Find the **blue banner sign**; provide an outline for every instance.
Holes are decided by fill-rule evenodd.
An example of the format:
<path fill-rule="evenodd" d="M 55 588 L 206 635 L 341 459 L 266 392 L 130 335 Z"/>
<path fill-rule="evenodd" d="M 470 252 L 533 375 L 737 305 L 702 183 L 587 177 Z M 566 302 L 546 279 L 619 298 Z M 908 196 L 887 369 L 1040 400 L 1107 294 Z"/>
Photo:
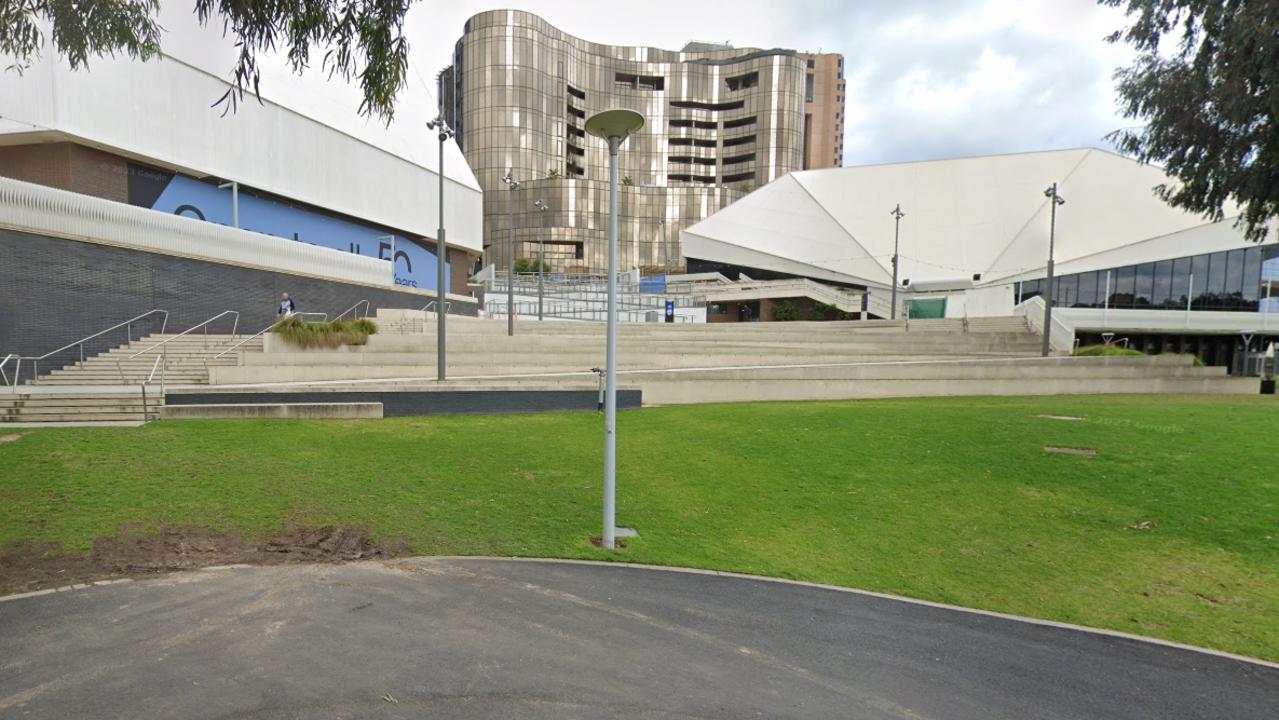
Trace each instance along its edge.
<path fill-rule="evenodd" d="M 427 290 L 436 290 L 436 254 L 408 239 L 378 228 L 337 218 L 312 210 L 261 197 L 241 189 L 238 198 L 239 228 L 379 259 L 394 259 L 395 284 Z M 220 189 L 215 185 L 168 172 L 136 165 L 129 165 L 129 204 L 229 226 L 233 224 L 231 188 Z M 446 292 L 449 278 L 446 264 Z"/>

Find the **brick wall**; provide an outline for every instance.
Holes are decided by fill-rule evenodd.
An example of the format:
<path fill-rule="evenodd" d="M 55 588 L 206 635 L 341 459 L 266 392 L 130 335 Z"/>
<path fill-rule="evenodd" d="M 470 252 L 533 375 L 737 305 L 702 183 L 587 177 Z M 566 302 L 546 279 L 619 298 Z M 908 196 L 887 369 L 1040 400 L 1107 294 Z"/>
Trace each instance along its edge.
<path fill-rule="evenodd" d="M 274 320 L 279 293 L 288 291 L 301 311 L 337 313 L 366 298 L 373 308 L 420 308 L 432 298 L 416 293 L 383 289 L 82 242 L 47 237 L 0 229 L 0 344 L 0 358 L 9 353 L 39 355 L 157 307 L 170 311 L 168 331 L 181 331 L 223 310 L 239 310 L 241 331 L 256 332 Z M 95 353 L 126 341 L 122 330 L 89 349 Z M 458 302 L 450 306 L 453 314 L 475 315 L 476 305 Z M 228 325 L 211 329 L 217 332 L 230 332 Z M 75 360 L 69 353 L 64 362 Z"/>
<path fill-rule="evenodd" d="M 94 149 L 65 142 L 0 147 L 0 176 L 7 177 L 120 202 L 128 201 L 127 164 L 123 158 Z"/>

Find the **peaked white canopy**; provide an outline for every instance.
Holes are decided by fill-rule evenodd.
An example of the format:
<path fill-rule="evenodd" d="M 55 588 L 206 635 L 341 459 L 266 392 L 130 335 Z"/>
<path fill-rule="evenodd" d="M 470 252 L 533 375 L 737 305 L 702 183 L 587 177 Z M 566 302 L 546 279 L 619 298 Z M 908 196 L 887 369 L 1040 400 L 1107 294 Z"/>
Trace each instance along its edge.
<path fill-rule="evenodd" d="M 1247 244 L 1233 225 L 1234 208 L 1227 208 L 1227 219 L 1215 223 L 1168 206 L 1154 194 L 1154 187 L 1171 180 L 1160 170 L 1103 150 L 1079 149 L 795 172 L 767 185 L 683 232 L 684 256 L 808 277 L 878 287 L 891 285 L 894 225 L 891 212 L 899 203 L 905 214 L 900 227 L 900 277 L 921 284 L 962 284 L 991 285 L 1044 276 L 1048 247 L 1050 202 L 1043 191 L 1055 181 L 1067 203 L 1057 209 L 1055 258 L 1061 274 L 1215 251 Z"/>

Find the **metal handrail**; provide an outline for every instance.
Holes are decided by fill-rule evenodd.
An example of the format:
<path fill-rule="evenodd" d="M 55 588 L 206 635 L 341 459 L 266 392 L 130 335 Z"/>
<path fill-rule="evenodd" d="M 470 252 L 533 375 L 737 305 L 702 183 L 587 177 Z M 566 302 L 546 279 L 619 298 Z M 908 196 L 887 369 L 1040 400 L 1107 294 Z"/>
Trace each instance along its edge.
<path fill-rule="evenodd" d="M 230 352 L 255 339 L 262 336 L 268 332 L 278 324 L 281 320 L 276 320 L 258 332 L 237 342 L 211 358 L 218 359 Z M 322 318 L 321 322 L 327 321 L 327 313 L 315 312 L 303 312 L 301 313 L 294 313 L 291 315 L 300 317 L 311 316 L 319 316 Z"/>
<path fill-rule="evenodd" d="M 423 312 L 427 312 L 430 311 L 432 307 L 436 306 L 438 300 L 432 300 L 420 310 Z M 446 313 L 450 312 L 451 306 L 451 301 L 444 301 L 444 312 Z"/>
<path fill-rule="evenodd" d="M 238 328 L 239 311 L 226 310 L 184 331 L 126 357 L 116 361 L 117 369 L 120 375 L 122 383 L 127 383 L 122 364 L 123 360 L 132 360 L 154 350 L 163 348 L 147 378 L 140 384 L 145 384 L 153 380 L 155 372 L 158 366 L 162 375 L 162 384 L 167 368 L 167 344 L 181 337 L 203 328 L 205 335 L 205 344 L 207 348 L 207 327 L 212 323 L 231 314 L 235 317 L 231 333 L 234 337 Z"/>
<path fill-rule="evenodd" d="M 355 310 L 362 305 L 365 307 L 365 311 L 364 316 L 367 317 L 369 310 L 369 301 L 366 299 L 358 302 L 334 318 L 334 321 L 340 320 L 348 314 Z M 356 320 L 362 317 L 357 313 L 355 316 Z"/>
<path fill-rule="evenodd" d="M 236 317 L 232 328 L 231 335 L 235 335 L 238 328 L 239 311 L 226 310 L 186 330 L 129 356 L 125 359 L 132 359 L 138 357 L 192 332 L 199 329 L 205 329 L 205 334 L 207 339 L 207 326 L 219 319 L 232 314 Z"/>
<path fill-rule="evenodd" d="M 3 369 L 10 359 L 16 358 L 16 354 L 10 353 L 0 360 L 0 377 L 3 377 L 6 385 L 10 385 L 7 375 Z M 15 380 L 16 382 L 16 375 Z"/>
<path fill-rule="evenodd" d="M 38 362 L 69 349 L 79 346 L 80 352 L 80 362 L 85 362 L 84 343 L 123 327 L 128 327 L 128 340 L 132 342 L 131 325 L 153 314 L 160 313 L 163 317 L 160 333 L 162 334 L 167 326 L 169 311 L 160 309 L 153 309 L 135 317 L 93 334 L 87 336 L 40 356 L 24 356 L 12 354 L 4 359 L 6 363 L 9 357 L 16 358 L 14 381 L 15 388 L 20 379 L 20 371 L 22 360 L 32 361 L 33 371 L 33 383 L 38 376 Z M 1 368 L 4 363 L 0 363 Z"/>

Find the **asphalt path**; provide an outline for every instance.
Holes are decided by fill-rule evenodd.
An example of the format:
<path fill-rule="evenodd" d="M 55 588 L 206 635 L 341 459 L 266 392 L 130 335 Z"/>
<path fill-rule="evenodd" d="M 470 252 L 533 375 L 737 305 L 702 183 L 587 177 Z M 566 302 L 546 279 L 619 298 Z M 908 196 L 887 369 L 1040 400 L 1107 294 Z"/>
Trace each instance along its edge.
<path fill-rule="evenodd" d="M 0 601 L 0 718 L 923 718 L 1126 718 L 1268 718 L 1279 713 L 1279 668 L 1150 642 L 803 585 L 620 566 L 471 559 L 410 559 L 334 566 L 312 565 L 207 570 Z"/>

